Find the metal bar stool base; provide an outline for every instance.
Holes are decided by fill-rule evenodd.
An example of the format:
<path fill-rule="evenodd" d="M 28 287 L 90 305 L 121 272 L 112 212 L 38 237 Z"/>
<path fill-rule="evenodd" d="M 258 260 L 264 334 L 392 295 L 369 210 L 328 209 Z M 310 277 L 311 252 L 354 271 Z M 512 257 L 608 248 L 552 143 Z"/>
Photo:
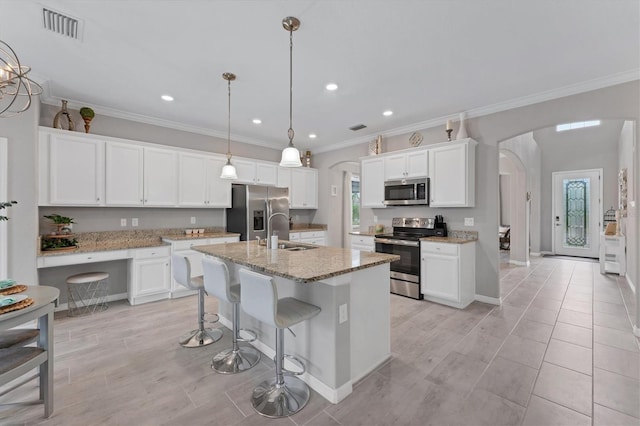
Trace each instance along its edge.
<path fill-rule="evenodd" d="M 215 355 L 212 361 L 211 366 L 216 372 L 224 374 L 233 374 L 243 372 L 255 366 L 260 361 L 260 352 L 251 347 L 243 346 L 236 350 L 230 349 L 225 350 Z"/>
<path fill-rule="evenodd" d="M 180 337 L 179 342 L 181 346 L 190 348 L 197 347 L 201 347 L 206 346 L 215 342 L 221 339 L 223 334 L 221 330 L 217 329 L 207 329 L 201 330 L 197 329 L 189 332 Z"/>
<path fill-rule="evenodd" d="M 308 403 L 310 396 L 310 391 L 307 385 L 300 378 L 289 376 L 284 376 L 284 385 L 278 385 L 276 379 L 267 380 L 258 385 L 254 390 L 251 398 L 252 406 L 257 413 L 263 416 L 271 418 L 277 418 L 290 416 L 298 412 Z"/>

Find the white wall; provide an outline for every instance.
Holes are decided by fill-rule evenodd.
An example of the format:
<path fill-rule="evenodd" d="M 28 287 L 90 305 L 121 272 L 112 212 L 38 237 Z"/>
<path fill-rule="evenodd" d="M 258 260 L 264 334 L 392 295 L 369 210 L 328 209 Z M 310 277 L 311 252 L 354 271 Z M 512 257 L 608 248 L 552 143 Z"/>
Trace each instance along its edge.
<path fill-rule="evenodd" d="M 627 277 L 640 293 L 638 286 L 640 283 L 638 279 L 638 260 L 639 256 L 638 247 L 639 240 L 638 229 L 637 214 L 637 206 L 632 206 L 634 200 L 637 205 L 638 195 L 638 191 L 636 181 L 638 172 L 634 167 L 634 154 L 637 153 L 635 134 L 635 123 L 630 121 L 625 121 L 621 131 L 618 143 L 618 159 L 619 169 L 627 168 L 628 199 L 627 203 L 628 207 L 627 216 L 621 219 L 621 231 L 626 236 L 627 246 Z M 613 208 L 618 208 L 617 203 Z"/>
<path fill-rule="evenodd" d="M 602 122 L 601 126 L 573 130 L 556 133 L 555 126 L 538 130 L 533 132 L 533 137 L 540 147 L 542 155 L 542 167 L 541 188 L 543 196 L 541 207 L 541 251 L 551 251 L 553 234 L 552 225 L 552 172 L 564 171 L 603 168 L 603 196 L 602 213 L 617 204 L 618 141 L 623 120 L 608 120 Z M 582 120 L 567 120 L 561 122 L 580 121 Z"/>
<path fill-rule="evenodd" d="M 18 281 L 27 284 L 37 284 L 37 275 L 35 265 L 35 255 L 37 247 L 37 179 L 36 156 L 37 140 L 37 120 L 40 110 L 38 102 L 33 102 L 29 110 L 14 117 L 0 119 L 0 136 L 8 138 L 8 199 L 19 201 L 9 210 L 11 219 L 8 224 L 8 276 Z"/>
<path fill-rule="evenodd" d="M 516 155 L 523 164 L 526 170 L 526 176 L 527 180 L 526 184 L 527 190 L 531 193 L 530 212 L 530 248 L 532 252 L 540 253 L 541 201 L 541 167 L 541 151 L 531 132 L 514 137 L 500 143 L 500 149 L 507 149 Z"/>

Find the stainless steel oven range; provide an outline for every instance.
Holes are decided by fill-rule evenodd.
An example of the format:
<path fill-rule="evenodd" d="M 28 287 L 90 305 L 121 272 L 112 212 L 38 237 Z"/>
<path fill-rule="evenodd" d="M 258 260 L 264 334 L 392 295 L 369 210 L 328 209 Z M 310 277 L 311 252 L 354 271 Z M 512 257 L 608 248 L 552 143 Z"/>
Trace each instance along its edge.
<path fill-rule="evenodd" d="M 375 252 L 394 254 L 400 256 L 400 260 L 392 262 L 390 266 L 390 292 L 416 299 L 423 299 L 420 284 L 420 271 L 421 267 L 420 252 L 420 239 L 427 236 L 442 235 L 446 236 L 446 224 L 442 223 L 442 218 L 438 216 L 438 224 L 434 218 L 392 218 L 393 234 L 379 234 L 375 236 Z"/>

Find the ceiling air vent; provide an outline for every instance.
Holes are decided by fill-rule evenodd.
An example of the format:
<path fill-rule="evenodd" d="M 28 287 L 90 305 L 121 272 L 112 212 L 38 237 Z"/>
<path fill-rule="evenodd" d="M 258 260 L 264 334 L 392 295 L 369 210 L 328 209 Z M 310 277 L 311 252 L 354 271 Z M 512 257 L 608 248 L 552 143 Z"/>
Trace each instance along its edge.
<path fill-rule="evenodd" d="M 349 129 L 353 131 L 357 131 L 366 128 L 367 126 L 363 124 L 359 124 L 351 127 Z"/>
<path fill-rule="evenodd" d="M 43 8 L 43 28 L 63 36 L 71 38 L 75 40 L 81 40 L 83 24 L 83 22 L 77 19 L 53 10 L 45 8 Z"/>

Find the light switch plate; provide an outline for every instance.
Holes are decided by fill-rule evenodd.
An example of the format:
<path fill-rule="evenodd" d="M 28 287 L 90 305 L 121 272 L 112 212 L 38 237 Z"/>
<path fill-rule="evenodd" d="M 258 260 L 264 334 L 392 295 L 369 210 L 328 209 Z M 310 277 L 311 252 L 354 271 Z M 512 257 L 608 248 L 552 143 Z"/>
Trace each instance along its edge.
<path fill-rule="evenodd" d="M 347 321 L 348 319 L 348 313 L 347 304 L 341 304 L 343 305 L 339 305 L 339 323 L 341 324 Z"/>
<path fill-rule="evenodd" d="M 474 226 L 474 219 L 473 217 L 471 218 L 464 218 L 464 225 L 467 226 Z"/>
<path fill-rule="evenodd" d="M 133 218 L 132 217 L 131 222 L 132 227 L 137 227 L 139 223 L 138 220 L 138 218 Z"/>
<path fill-rule="evenodd" d="M 127 225 L 127 219 L 125 218 L 121 218 L 120 226 L 122 227 L 126 227 Z"/>
<path fill-rule="evenodd" d="M 192 224 L 196 224 L 196 217 L 191 217 L 190 219 L 190 223 Z"/>
<path fill-rule="evenodd" d="M 331 185 L 331 196 L 337 196 L 337 186 L 335 185 Z"/>

